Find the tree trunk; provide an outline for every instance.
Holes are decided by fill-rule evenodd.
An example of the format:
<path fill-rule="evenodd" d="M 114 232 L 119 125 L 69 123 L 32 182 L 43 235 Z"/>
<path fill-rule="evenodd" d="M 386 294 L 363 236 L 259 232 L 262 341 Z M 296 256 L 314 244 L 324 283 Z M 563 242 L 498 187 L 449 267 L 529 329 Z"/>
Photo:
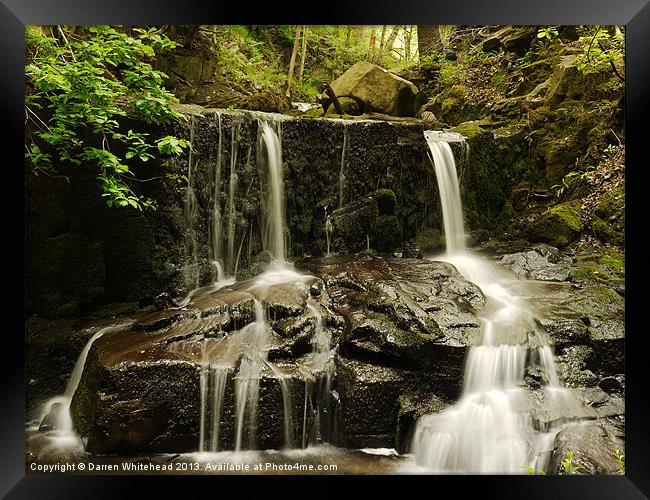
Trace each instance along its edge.
<path fill-rule="evenodd" d="M 387 25 L 383 25 L 382 28 L 380 40 L 379 49 L 376 54 L 375 56 L 375 60 L 373 62 L 376 64 L 381 64 L 382 56 L 383 56 L 385 39 Z"/>
<path fill-rule="evenodd" d="M 408 63 L 410 59 L 411 45 L 412 31 L 413 27 L 408 27 L 410 28 L 405 27 L 405 62 L 407 62 Z"/>
<path fill-rule="evenodd" d="M 286 94 L 287 98 L 291 98 L 291 86 L 297 53 L 300 39 L 301 27 L 299 24 L 296 29 L 294 40 L 288 75 L 287 80 L 287 85 Z"/>
<path fill-rule="evenodd" d="M 430 55 L 442 49 L 442 42 L 438 25 L 418 25 L 417 27 L 418 49 L 420 58 Z"/>
<path fill-rule="evenodd" d="M 368 53 L 366 59 L 367 60 L 373 63 L 375 51 L 375 44 L 376 40 L 375 31 L 374 28 L 371 32 L 369 43 Z"/>
<path fill-rule="evenodd" d="M 398 35 L 401 28 L 401 26 L 397 25 L 399 26 L 394 26 L 388 38 L 387 42 L 385 46 L 386 52 L 390 52 L 393 48 L 394 43 Z"/>
<path fill-rule="evenodd" d="M 303 26 L 302 44 L 302 48 L 301 61 L 299 73 L 299 83 L 303 83 L 303 78 L 305 61 L 307 45 L 307 26 Z"/>

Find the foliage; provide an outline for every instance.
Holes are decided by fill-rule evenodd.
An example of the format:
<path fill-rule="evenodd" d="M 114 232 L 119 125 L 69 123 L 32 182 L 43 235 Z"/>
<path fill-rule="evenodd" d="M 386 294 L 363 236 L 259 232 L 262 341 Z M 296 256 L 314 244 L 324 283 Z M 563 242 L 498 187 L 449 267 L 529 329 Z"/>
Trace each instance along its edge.
<path fill-rule="evenodd" d="M 57 27 L 29 27 L 26 32 L 28 92 L 26 98 L 26 115 L 34 129 L 27 139 L 26 154 L 36 172 L 51 172 L 55 161 L 75 165 L 90 164 L 99 167 L 97 176 L 103 196 L 109 206 L 130 206 L 137 209 L 155 208 L 155 201 L 135 194 L 128 182 L 135 177 L 126 161 L 136 159 L 144 163 L 153 158 L 152 151 L 179 155 L 189 145 L 184 141 L 167 136 L 154 142 L 147 133 L 123 129 L 119 122 L 127 117 L 151 124 L 166 124 L 183 117 L 170 107 L 176 100 L 162 85 L 167 75 L 152 68 L 150 61 L 156 54 L 173 49 L 176 44 L 152 28 L 121 30 L 109 26 Z"/>
<path fill-rule="evenodd" d="M 576 475 L 580 473 L 581 467 L 574 464 L 573 459 L 574 455 L 572 451 L 566 451 L 563 456 L 563 461 L 562 459 L 561 465 L 560 474 L 565 475 Z"/>
<path fill-rule="evenodd" d="M 257 37 L 244 26 L 233 26 L 211 25 L 209 29 L 213 34 L 213 40 L 212 49 L 216 56 L 220 73 L 244 87 L 251 86 L 259 90 L 269 90 L 279 92 L 286 78 L 285 71 L 279 53 L 275 46 L 280 41 L 284 40 L 288 41 L 289 34 L 288 27 L 279 27 L 259 28 Z M 259 36 L 261 32 L 264 36 Z M 270 41 L 275 39 L 275 43 Z"/>
<path fill-rule="evenodd" d="M 525 466 L 521 466 L 520 468 L 525 468 L 529 476 L 530 475 L 546 475 L 546 472 L 542 469 L 537 470 L 531 465 L 529 464 Z"/>
<path fill-rule="evenodd" d="M 558 198 L 562 196 L 566 191 L 573 187 L 578 183 L 584 181 L 587 176 L 594 168 L 592 165 L 586 165 L 581 169 L 570 172 L 564 176 L 560 184 L 556 184 L 550 187 Z"/>
<path fill-rule="evenodd" d="M 583 47 L 583 51 L 579 58 L 578 65 L 578 69 L 586 73 L 592 73 L 602 71 L 611 68 L 623 83 L 624 77 L 619 71 L 617 64 L 624 59 L 624 45 L 625 39 L 623 31 L 616 26 L 613 28 L 614 34 L 604 27 L 599 25 L 581 26 L 579 31 L 580 35 L 579 41 Z"/>
<path fill-rule="evenodd" d="M 542 42 L 542 45 L 544 45 L 557 37 L 559 33 L 556 26 L 545 26 L 539 28 L 535 37 Z"/>
<path fill-rule="evenodd" d="M 618 474 L 621 475 L 625 475 L 625 455 L 620 453 L 620 451 L 617 447 L 612 454 L 616 457 L 619 467 Z"/>

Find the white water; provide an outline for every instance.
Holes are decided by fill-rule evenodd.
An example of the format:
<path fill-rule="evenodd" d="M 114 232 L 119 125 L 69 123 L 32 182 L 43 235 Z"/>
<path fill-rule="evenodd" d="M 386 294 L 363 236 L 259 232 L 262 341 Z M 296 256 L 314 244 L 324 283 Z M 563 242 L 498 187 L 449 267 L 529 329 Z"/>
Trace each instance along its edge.
<path fill-rule="evenodd" d="M 221 113 L 217 113 L 218 137 L 217 153 L 216 155 L 215 166 L 212 219 L 212 236 L 211 240 L 212 252 L 212 263 L 215 268 L 215 272 L 213 281 L 220 282 L 225 278 L 223 261 L 221 255 L 222 221 L 220 198 L 221 184 L 222 152 L 223 144 L 222 133 L 222 118 Z"/>
<path fill-rule="evenodd" d="M 235 257 L 234 253 L 235 239 L 235 217 L 236 213 L 235 200 L 238 179 L 237 172 L 237 161 L 239 146 L 239 138 L 241 123 L 238 122 L 232 126 L 231 133 L 230 173 L 229 184 L 228 211 L 227 238 L 226 271 L 230 276 L 234 276 Z"/>
<path fill-rule="evenodd" d="M 465 251 L 465 235 L 461 205 L 459 184 L 452 150 L 447 142 L 439 140 L 429 131 L 425 131 L 425 133 L 434 165 L 443 211 L 443 223 L 445 235 L 447 253 L 451 255 Z"/>
<path fill-rule="evenodd" d="M 454 159 L 450 146 L 434 134 L 425 132 L 435 168 L 443 211 L 446 253 L 436 258 L 453 264 L 464 277 L 478 285 L 486 296 L 486 305 L 483 313 L 480 343 L 470 348 L 466 363 L 462 396 L 458 402 L 450 408 L 437 414 L 425 416 L 418 421 L 413 441 L 413 449 L 418 465 L 437 472 L 492 473 L 520 473 L 528 463 L 538 465 L 536 448 L 529 443 L 536 439 L 529 411 L 524 379 L 527 355 L 530 349 L 537 351 L 551 388 L 560 390 L 552 353 L 544 333 L 536 327 L 533 313 L 524 299 L 510 291 L 507 285 L 511 278 L 502 270 L 466 250 L 465 237 L 458 179 Z"/>
<path fill-rule="evenodd" d="M 190 146 L 188 162 L 188 183 L 185 193 L 185 201 L 184 214 L 188 229 L 189 250 L 188 255 L 188 261 L 185 267 L 185 280 L 187 288 L 195 288 L 199 286 L 200 279 L 199 275 L 198 254 L 198 248 L 195 230 L 195 222 L 197 210 L 197 203 L 194 189 L 193 166 L 193 160 L 192 148 Z M 190 119 L 190 145 L 194 144 L 195 119 L 192 115 Z"/>
<path fill-rule="evenodd" d="M 87 357 L 94 342 L 105 334 L 121 330 L 134 322 L 130 320 L 129 321 L 115 325 L 102 328 L 92 335 L 82 350 L 76 362 L 63 394 L 50 399 L 42 406 L 39 422 L 42 422 L 45 417 L 53 411 L 54 436 L 59 445 L 67 445 L 80 448 L 83 446 L 80 438 L 75 431 L 70 411 L 71 402 L 78 387 L 81 380 Z M 53 407 L 57 404 L 61 405 L 58 410 Z"/>
<path fill-rule="evenodd" d="M 331 238 L 333 231 L 333 225 L 331 221 L 329 216 L 328 216 L 325 223 L 325 230 L 327 247 L 327 251 L 326 256 L 330 256 L 330 250 Z"/>
<path fill-rule="evenodd" d="M 266 207 L 267 247 L 274 259 L 283 262 L 285 261 L 285 251 L 284 222 L 285 218 L 284 197 L 283 167 L 280 140 L 278 134 L 267 122 L 260 121 L 261 141 L 265 149 L 268 166 Z"/>
<path fill-rule="evenodd" d="M 306 448 L 311 443 L 333 442 L 335 436 L 334 429 L 335 410 L 332 387 L 335 367 L 331 347 L 331 334 L 325 327 L 322 315 L 318 305 L 312 302 L 307 302 L 308 309 L 315 319 L 315 332 L 311 340 L 312 348 L 312 359 L 308 366 L 314 380 L 306 379 L 305 384 L 305 399 L 304 406 L 302 447 Z M 310 430 L 307 418 L 308 414 L 308 408 L 311 409 L 314 419 Z"/>

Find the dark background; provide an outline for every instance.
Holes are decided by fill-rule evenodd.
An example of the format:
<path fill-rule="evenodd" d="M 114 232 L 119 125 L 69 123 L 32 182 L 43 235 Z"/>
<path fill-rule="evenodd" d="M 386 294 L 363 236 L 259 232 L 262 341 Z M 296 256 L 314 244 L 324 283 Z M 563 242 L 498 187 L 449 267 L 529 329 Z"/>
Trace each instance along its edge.
<path fill-rule="evenodd" d="M 475 486 L 482 497 L 542 499 L 621 499 L 646 498 L 650 493 L 650 418 L 647 394 L 648 334 L 644 311 L 643 238 L 647 224 L 646 218 L 644 170 L 650 168 L 645 152 L 650 98 L 650 5 L 647 0 L 502 0 L 356 1 L 338 5 L 333 2 L 232 2 L 189 0 L 1 0 L 0 9 L 2 124 L 6 125 L 2 140 L 2 158 L 6 174 L 0 190 L 6 228 L 2 242 L 4 306 L 2 337 L 2 399 L 0 444 L 0 494 L 9 498 L 113 498 L 140 490 L 142 495 L 155 496 L 157 490 L 197 497 L 197 480 L 210 496 L 250 497 L 252 486 L 265 498 L 274 493 L 283 497 L 338 497 L 353 493 L 364 498 L 388 496 L 388 485 L 399 488 L 392 495 L 413 497 L 434 496 L 463 497 L 467 489 Z M 115 24 L 483 24 L 626 24 L 626 35 L 626 190 L 627 207 L 626 256 L 628 271 L 626 285 L 626 477 L 459 476 L 406 476 L 358 477 L 344 476 L 179 478 L 175 477 L 90 477 L 24 476 L 24 416 L 25 396 L 24 339 L 24 276 L 20 277 L 19 261 L 25 262 L 24 195 L 24 177 L 13 174 L 13 169 L 23 168 L 24 24 Z"/>

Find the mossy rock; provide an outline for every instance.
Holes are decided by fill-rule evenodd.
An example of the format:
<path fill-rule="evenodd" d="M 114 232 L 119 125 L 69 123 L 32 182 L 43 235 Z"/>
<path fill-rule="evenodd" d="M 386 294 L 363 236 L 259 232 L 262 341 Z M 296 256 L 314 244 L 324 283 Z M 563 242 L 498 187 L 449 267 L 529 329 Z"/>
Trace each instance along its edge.
<path fill-rule="evenodd" d="M 468 142 L 472 143 L 471 142 L 483 136 L 487 137 L 488 135 L 493 138 L 492 132 L 489 131 L 479 126 L 476 122 L 468 121 L 469 122 L 464 122 L 452 128 L 451 131 L 462 135 L 467 138 Z"/>
<path fill-rule="evenodd" d="M 376 201 L 378 206 L 379 215 L 394 215 L 397 203 L 396 196 L 392 190 L 388 189 L 380 189 L 374 192 L 372 196 Z"/>
<path fill-rule="evenodd" d="M 535 241 L 548 243 L 557 247 L 564 247 L 578 238 L 583 228 L 582 220 L 581 205 L 579 201 L 575 200 L 573 201 L 559 204 L 546 210 L 537 221 L 532 224 L 527 230 L 527 234 L 530 239 Z"/>
<path fill-rule="evenodd" d="M 456 85 L 445 90 L 436 97 L 433 106 L 429 110 L 433 112 L 435 116 L 444 122 L 454 126 L 466 121 L 476 119 L 480 117 L 476 106 L 467 100 L 467 90 L 461 85 Z"/>
<path fill-rule="evenodd" d="M 625 245 L 625 195 L 624 188 L 621 187 L 604 196 L 597 206 L 594 215 L 591 225 L 594 233 L 598 238 L 604 242 L 612 243 L 621 246 Z"/>
<path fill-rule="evenodd" d="M 511 120 L 517 121 L 520 118 L 522 113 L 521 106 L 522 96 L 516 96 L 497 100 L 493 105 L 491 111 L 492 117 L 496 119 Z"/>
<path fill-rule="evenodd" d="M 400 223 L 398 219 L 395 215 L 380 215 L 377 220 L 371 241 L 371 247 L 379 252 L 390 253 L 396 250 L 401 245 L 402 237 L 402 231 Z"/>
<path fill-rule="evenodd" d="M 315 107 L 311 108 L 304 113 L 304 116 L 309 117 L 322 117 L 326 114 L 325 113 L 322 107 L 323 106 L 317 106 L 319 107 Z"/>
<path fill-rule="evenodd" d="M 338 99 L 341 109 L 343 115 L 353 116 L 357 116 L 361 114 L 361 110 L 358 102 L 354 99 L 350 97 L 339 97 Z M 332 102 L 328 108 L 326 115 L 329 116 L 338 114 L 336 108 Z"/>

